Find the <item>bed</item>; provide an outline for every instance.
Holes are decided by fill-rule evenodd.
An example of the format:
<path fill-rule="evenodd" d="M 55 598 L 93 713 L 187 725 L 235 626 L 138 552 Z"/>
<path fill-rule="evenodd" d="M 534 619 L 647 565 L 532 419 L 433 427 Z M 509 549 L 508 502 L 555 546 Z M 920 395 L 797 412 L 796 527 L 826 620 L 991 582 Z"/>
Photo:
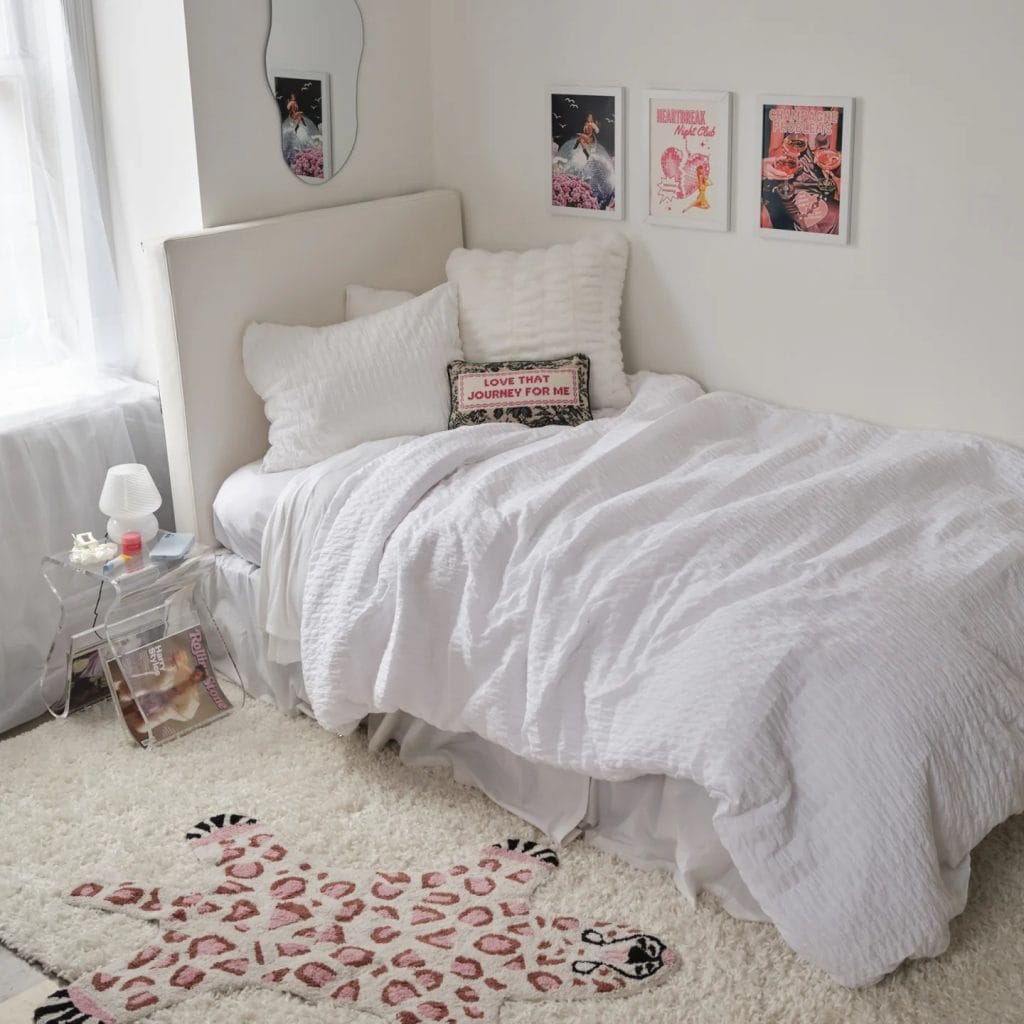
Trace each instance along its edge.
<path fill-rule="evenodd" d="M 1008 445 L 955 435 L 890 431 L 844 419 L 791 412 L 728 393 L 706 394 L 686 377 L 635 374 L 627 408 L 579 427 L 527 430 L 485 426 L 364 445 L 296 473 L 260 474 L 253 467 L 267 448 L 267 420 L 242 371 L 240 335 L 251 320 L 326 325 L 343 319 L 345 284 L 424 292 L 444 280 L 446 258 L 462 239 L 458 196 L 438 191 L 219 229 L 165 243 L 176 340 L 167 346 L 162 382 L 177 527 L 224 543 L 209 595 L 251 691 L 341 732 L 366 723 L 372 745 L 394 740 L 411 763 L 442 764 L 557 840 L 578 834 L 637 863 L 671 870 L 682 893 L 713 892 L 735 916 L 773 922 L 790 944 L 843 985 L 871 984 L 910 957 L 938 955 L 948 943 L 948 922 L 966 903 L 971 849 L 998 822 L 1024 808 L 1024 455 Z"/>

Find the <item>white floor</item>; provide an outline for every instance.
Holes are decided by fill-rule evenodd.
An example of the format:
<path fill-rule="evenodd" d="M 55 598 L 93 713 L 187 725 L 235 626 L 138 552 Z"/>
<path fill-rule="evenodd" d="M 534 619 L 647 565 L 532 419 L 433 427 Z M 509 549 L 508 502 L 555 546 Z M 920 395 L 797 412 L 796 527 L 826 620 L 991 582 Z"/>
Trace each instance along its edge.
<path fill-rule="evenodd" d="M 29 1024 L 35 1009 L 39 1007 L 54 988 L 53 983 L 47 980 L 46 982 L 36 985 L 13 998 L 0 1004 L 0 1024 Z"/>
<path fill-rule="evenodd" d="M 47 995 L 59 985 L 38 969 L 23 960 L 4 946 L 0 945 L 0 1024 L 22 1024 L 31 1020 L 31 1014 Z M 44 723 L 49 718 L 41 718 L 2 735 L 0 741 L 10 739 Z"/>
<path fill-rule="evenodd" d="M 33 966 L 22 960 L 4 947 L 0 945 L 0 1005 L 15 996 L 45 981 L 52 984 L 47 976 Z"/>
<path fill-rule="evenodd" d="M 58 985 L 39 970 L 22 960 L 4 947 L 0 945 L 0 1024 L 26 1024 L 31 1021 L 33 1012 Z"/>

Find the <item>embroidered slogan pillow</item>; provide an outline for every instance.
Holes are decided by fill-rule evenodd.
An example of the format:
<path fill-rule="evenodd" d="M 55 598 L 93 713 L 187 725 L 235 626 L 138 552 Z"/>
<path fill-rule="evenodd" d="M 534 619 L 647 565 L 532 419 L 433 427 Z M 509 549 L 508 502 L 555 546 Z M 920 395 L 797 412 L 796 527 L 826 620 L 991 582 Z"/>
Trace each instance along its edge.
<path fill-rule="evenodd" d="M 508 361 L 488 363 L 476 363 L 457 360 L 448 364 L 451 399 L 449 429 L 461 426 L 493 422 L 516 422 L 532 427 L 555 425 L 573 426 L 592 419 L 589 394 L 590 360 L 586 355 L 577 354 L 569 357 L 539 361 Z"/>

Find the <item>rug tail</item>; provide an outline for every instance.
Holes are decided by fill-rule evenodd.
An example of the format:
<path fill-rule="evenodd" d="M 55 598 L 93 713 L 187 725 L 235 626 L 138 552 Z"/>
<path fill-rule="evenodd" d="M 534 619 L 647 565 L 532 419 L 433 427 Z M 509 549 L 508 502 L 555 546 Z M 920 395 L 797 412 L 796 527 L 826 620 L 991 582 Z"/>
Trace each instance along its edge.
<path fill-rule="evenodd" d="M 52 993 L 44 1004 L 34 1011 L 33 1022 L 46 1022 L 46 1024 L 86 1024 L 97 1019 L 81 1011 L 71 999 L 67 989 L 61 989 Z"/>

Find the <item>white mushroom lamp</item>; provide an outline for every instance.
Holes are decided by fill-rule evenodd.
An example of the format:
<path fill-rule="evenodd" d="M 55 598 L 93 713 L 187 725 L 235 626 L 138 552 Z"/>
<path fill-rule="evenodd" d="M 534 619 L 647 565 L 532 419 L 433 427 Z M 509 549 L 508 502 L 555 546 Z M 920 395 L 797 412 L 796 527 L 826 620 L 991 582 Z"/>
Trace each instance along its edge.
<path fill-rule="evenodd" d="M 137 531 L 144 542 L 152 541 L 159 529 L 154 513 L 161 506 L 161 497 L 146 466 L 139 464 L 122 464 L 111 467 L 108 471 L 99 502 L 100 511 L 109 517 L 107 528 L 108 536 L 119 544 L 126 532 Z"/>

